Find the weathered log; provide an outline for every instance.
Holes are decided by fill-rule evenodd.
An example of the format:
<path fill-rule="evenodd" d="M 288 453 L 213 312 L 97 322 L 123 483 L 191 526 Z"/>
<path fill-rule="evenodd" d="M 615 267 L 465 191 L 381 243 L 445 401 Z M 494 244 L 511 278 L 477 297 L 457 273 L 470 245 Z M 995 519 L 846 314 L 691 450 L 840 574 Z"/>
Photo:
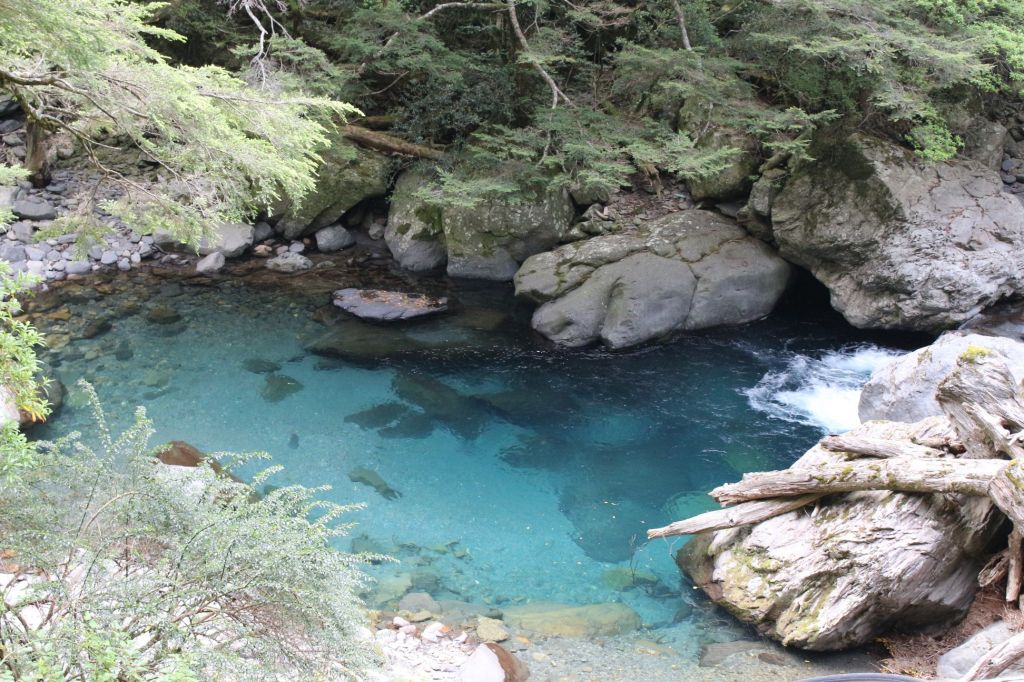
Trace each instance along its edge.
<path fill-rule="evenodd" d="M 808 468 L 746 474 L 740 482 L 720 486 L 711 491 L 711 496 L 724 505 L 780 497 L 811 494 L 826 494 L 872 490 L 926 493 L 963 493 L 982 496 L 988 495 L 990 483 L 1007 464 L 998 460 L 917 459 L 901 457 L 883 460 L 855 461 L 838 464 L 823 464 Z"/>
<path fill-rule="evenodd" d="M 1022 563 L 1024 548 L 1024 537 L 1016 526 L 1011 531 L 1009 536 L 1007 553 L 1008 559 L 1008 568 L 1005 597 L 1006 602 L 1017 602 L 1020 596 L 1022 575 L 1024 577 L 1024 567 Z"/>
<path fill-rule="evenodd" d="M 925 457 L 933 458 L 947 456 L 945 452 L 939 449 L 907 441 L 897 441 L 860 436 L 844 435 L 833 435 L 823 438 L 818 444 L 825 449 L 834 452 L 848 453 L 852 455 L 875 458 L 912 457 L 918 458 Z"/>
<path fill-rule="evenodd" d="M 979 587 L 984 588 L 997 584 L 1007 576 L 1009 562 L 1007 550 L 1003 550 L 992 557 L 979 573 L 978 578 L 978 583 Z"/>
<path fill-rule="evenodd" d="M 649 539 L 695 534 L 707 531 L 714 531 L 754 524 L 794 510 L 821 499 L 822 494 L 810 494 L 781 500 L 750 502 L 723 509 L 707 512 L 686 520 L 678 521 L 664 527 L 648 530 L 647 535 Z"/>
<path fill-rule="evenodd" d="M 970 347 L 958 361 L 955 369 L 940 383 L 936 397 L 942 411 L 951 421 L 966 449 L 965 458 L 989 458 L 1004 455 L 1012 459 L 1024 456 L 1024 446 L 1018 441 L 1024 429 L 1024 400 L 1003 356 L 996 352 Z"/>
<path fill-rule="evenodd" d="M 359 144 L 369 148 L 388 153 L 394 153 L 422 158 L 437 160 L 444 158 L 444 151 L 410 142 L 394 136 L 360 126 L 348 124 L 342 128 L 342 134 L 347 138 Z"/>
<path fill-rule="evenodd" d="M 961 680 L 963 682 L 973 682 L 995 678 L 1022 657 L 1024 657 L 1024 632 L 1015 635 L 992 649 L 986 654 L 980 658 Z"/>

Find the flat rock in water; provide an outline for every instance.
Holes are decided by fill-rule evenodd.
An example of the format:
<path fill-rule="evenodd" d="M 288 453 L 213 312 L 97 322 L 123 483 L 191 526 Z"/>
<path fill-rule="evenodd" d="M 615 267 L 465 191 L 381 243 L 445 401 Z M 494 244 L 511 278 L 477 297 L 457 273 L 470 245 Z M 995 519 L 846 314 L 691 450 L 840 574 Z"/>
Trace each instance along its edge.
<path fill-rule="evenodd" d="M 381 290 L 348 288 L 334 292 L 334 305 L 359 318 L 380 321 L 405 320 L 443 312 L 448 309 L 446 297 L 433 297 L 421 294 L 410 294 Z"/>
<path fill-rule="evenodd" d="M 265 385 L 261 392 L 263 399 L 269 402 L 279 402 L 289 396 L 301 390 L 303 386 L 300 382 L 293 378 L 286 375 L 278 374 L 267 374 Z"/>
<path fill-rule="evenodd" d="M 242 367 L 247 371 L 258 374 L 271 374 L 281 370 L 281 365 L 275 362 L 259 358 L 250 358 L 242 362 Z"/>

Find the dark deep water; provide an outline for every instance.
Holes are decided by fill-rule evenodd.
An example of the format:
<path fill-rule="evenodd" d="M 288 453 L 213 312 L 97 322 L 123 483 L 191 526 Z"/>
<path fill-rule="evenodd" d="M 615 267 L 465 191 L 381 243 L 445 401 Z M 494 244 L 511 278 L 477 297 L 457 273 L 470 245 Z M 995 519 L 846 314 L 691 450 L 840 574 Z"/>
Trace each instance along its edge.
<path fill-rule="evenodd" d="M 391 600 L 405 589 L 428 591 L 436 597 L 497 606 L 533 601 L 583 603 L 622 601 L 636 609 L 662 640 L 685 652 L 735 626 L 683 590 L 671 556 L 683 541 L 645 543 L 644 530 L 712 507 L 704 492 L 747 471 L 786 466 L 827 431 L 855 425 L 858 388 L 878 362 L 927 341 L 914 337 L 875 336 L 852 329 L 812 290 L 792 296 L 772 318 L 742 327 L 686 335 L 669 344 L 623 352 L 555 350 L 528 332 L 528 310 L 512 301 L 510 287 L 448 285 L 456 306 L 449 315 L 400 327 L 380 327 L 345 318 L 325 304 L 344 278 L 331 273 L 317 281 L 274 279 L 130 283 L 140 275 L 116 278 L 100 286 L 67 286 L 34 318 L 56 348 L 48 357 L 67 386 L 84 377 L 94 383 L 108 411 L 126 420 L 135 405 L 144 405 L 157 426 L 157 441 L 183 439 L 208 452 L 264 450 L 286 469 L 271 482 L 331 486 L 330 499 L 367 504 L 353 515 L 355 549 L 387 552 L 402 561 L 371 568 L 382 579 L 370 602 Z M 88 427 L 88 413 L 73 388 L 62 414 L 33 435 L 49 437 Z M 624 567 L 651 575 L 642 588 L 624 588 L 614 580 Z"/>

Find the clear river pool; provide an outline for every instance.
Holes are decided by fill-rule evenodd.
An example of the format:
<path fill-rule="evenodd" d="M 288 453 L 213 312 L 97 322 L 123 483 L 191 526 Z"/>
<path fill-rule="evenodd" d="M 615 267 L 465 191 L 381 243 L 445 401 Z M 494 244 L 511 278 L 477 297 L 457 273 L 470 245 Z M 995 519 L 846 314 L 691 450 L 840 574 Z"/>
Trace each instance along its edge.
<path fill-rule="evenodd" d="M 491 609 L 537 601 L 581 604 L 622 601 L 640 613 L 644 628 L 637 636 L 664 649 L 644 679 L 690 679 L 677 671 L 696 664 L 702 645 L 754 636 L 695 593 L 672 561 L 683 540 L 647 542 L 645 530 L 713 507 L 705 492 L 748 471 L 787 466 L 825 433 L 855 425 L 859 388 L 876 364 L 925 342 L 921 339 L 870 335 L 848 327 L 815 293 L 795 294 L 771 318 L 749 325 L 681 336 L 672 343 L 625 352 L 556 349 L 529 333 L 529 309 L 513 300 L 510 286 L 471 286 L 439 279 L 413 280 L 371 263 L 358 269 L 326 266 L 305 278 L 257 272 L 251 277 L 213 280 L 134 274 L 66 286 L 33 302 L 33 318 L 49 338 L 48 360 L 71 391 L 60 415 L 32 434 L 42 439 L 89 428 L 89 413 L 73 386 L 82 377 L 94 384 L 108 412 L 126 424 L 135 405 L 143 405 L 157 428 L 156 441 L 184 440 L 208 453 L 264 450 L 285 469 L 271 483 L 331 487 L 324 495 L 335 501 L 366 505 L 347 519 L 358 524 L 341 548 L 387 553 L 400 561 L 367 567 L 380 582 L 367 598 L 372 606 L 391 604 L 407 589 Z M 396 327 L 370 325 L 347 317 L 329 306 L 332 289 L 370 284 L 448 293 L 454 310 L 445 315 Z M 268 463 L 260 462 L 240 472 L 250 476 Z M 623 575 L 643 577 L 625 586 Z"/>

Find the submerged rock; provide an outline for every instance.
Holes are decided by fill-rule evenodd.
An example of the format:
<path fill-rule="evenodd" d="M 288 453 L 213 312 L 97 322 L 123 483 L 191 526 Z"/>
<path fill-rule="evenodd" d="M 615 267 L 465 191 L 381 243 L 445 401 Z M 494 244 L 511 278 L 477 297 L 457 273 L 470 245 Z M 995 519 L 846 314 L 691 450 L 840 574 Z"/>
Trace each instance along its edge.
<path fill-rule="evenodd" d="M 145 318 L 149 323 L 164 325 L 168 325 L 176 323 L 180 321 L 183 317 L 176 310 L 167 306 L 158 305 L 151 308 L 146 313 Z"/>
<path fill-rule="evenodd" d="M 683 330 L 749 322 L 769 314 L 789 281 L 790 267 L 764 243 L 749 236 L 734 222 L 710 211 L 690 210 L 668 214 L 646 225 L 640 234 L 600 236 L 528 258 L 515 276 L 516 294 L 542 304 L 533 314 L 533 329 L 559 344 L 574 347 L 600 342 L 613 349 L 631 346 Z"/>
<path fill-rule="evenodd" d="M 915 422 L 924 418 L 942 414 L 935 396 L 939 384 L 955 367 L 958 359 L 971 345 L 1001 352 L 1006 358 L 1008 368 L 1018 383 L 1024 379 L 1024 343 L 1013 339 L 954 331 L 942 334 L 934 343 L 904 356 L 895 359 L 876 369 L 861 391 L 858 412 L 861 421 L 881 419 L 906 422 Z"/>
<path fill-rule="evenodd" d="M 313 265 L 310 259 L 298 253 L 288 251 L 281 255 L 271 258 L 266 261 L 266 267 L 271 270 L 286 273 L 293 273 L 311 269 Z"/>
<path fill-rule="evenodd" d="M 271 374 L 280 370 L 281 366 L 279 363 L 259 358 L 250 358 L 242 362 L 242 368 L 249 372 L 259 374 Z"/>
<path fill-rule="evenodd" d="M 395 500 L 403 494 L 389 486 L 377 472 L 365 467 L 357 467 L 349 472 L 349 479 L 353 482 L 359 483 L 371 487 L 387 500 Z"/>
<path fill-rule="evenodd" d="M 398 372 L 392 382 L 394 393 L 404 400 L 420 407 L 427 416 L 464 438 L 469 439 L 475 438 L 483 428 L 490 416 L 484 404 L 474 397 L 464 395 L 441 381 L 429 376 L 407 372 Z"/>
<path fill-rule="evenodd" d="M 1004 520 L 987 498 L 953 495 L 922 495 L 885 492 L 862 492 L 832 496 L 811 513 L 801 509 L 745 528 L 698 535 L 676 556 L 680 566 L 714 602 L 784 645 L 811 650 L 839 650 L 865 644 L 889 629 L 934 628 L 960 619 L 971 603 L 977 586 L 977 575 L 989 545 Z M 945 435 L 949 426 L 939 417 L 913 425 L 874 421 L 851 431 L 851 435 L 896 440 Z M 842 462 L 842 455 L 814 446 L 792 467 L 796 469 L 824 462 Z"/>
<path fill-rule="evenodd" d="M 954 326 L 1001 299 L 1024 290 L 1024 205 L 1004 190 L 997 172 L 966 160 L 938 164 L 921 161 L 908 150 L 888 142 L 856 135 L 812 152 L 816 160 L 799 164 L 772 206 L 773 234 L 784 257 L 806 268 L 829 289 L 833 306 L 855 327 L 935 331 Z"/>
<path fill-rule="evenodd" d="M 266 381 L 261 393 L 261 397 L 268 402 L 279 402 L 291 395 L 303 389 L 303 385 L 297 380 L 286 375 L 278 374 L 270 374 L 266 377 Z"/>
<path fill-rule="evenodd" d="M 444 312 L 448 309 L 446 297 L 433 297 L 421 294 L 411 294 L 373 289 L 346 288 L 334 292 L 333 304 L 358 318 L 379 321 L 391 321 L 411 319 Z"/>
<path fill-rule="evenodd" d="M 345 423 L 353 423 L 364 428 L 380 428 L 391 424 L 409 413 L 410 409 L 401 403 L 393 402 L 386 402 L 374 406 L 360 412 L 348 415 L 344 419 Z"/>
<path fill-rule="evenodd" d="M 554 603 L 536 603 L 505 608 L 503 612 L 503 619 L 513 627 L 542 635 L 564 637 L 588 638 L 619 635 L 639 629 L 641 622 L 639 615 L 627 605 L 615 602 L 584 605 L 580 606 Z"/>

